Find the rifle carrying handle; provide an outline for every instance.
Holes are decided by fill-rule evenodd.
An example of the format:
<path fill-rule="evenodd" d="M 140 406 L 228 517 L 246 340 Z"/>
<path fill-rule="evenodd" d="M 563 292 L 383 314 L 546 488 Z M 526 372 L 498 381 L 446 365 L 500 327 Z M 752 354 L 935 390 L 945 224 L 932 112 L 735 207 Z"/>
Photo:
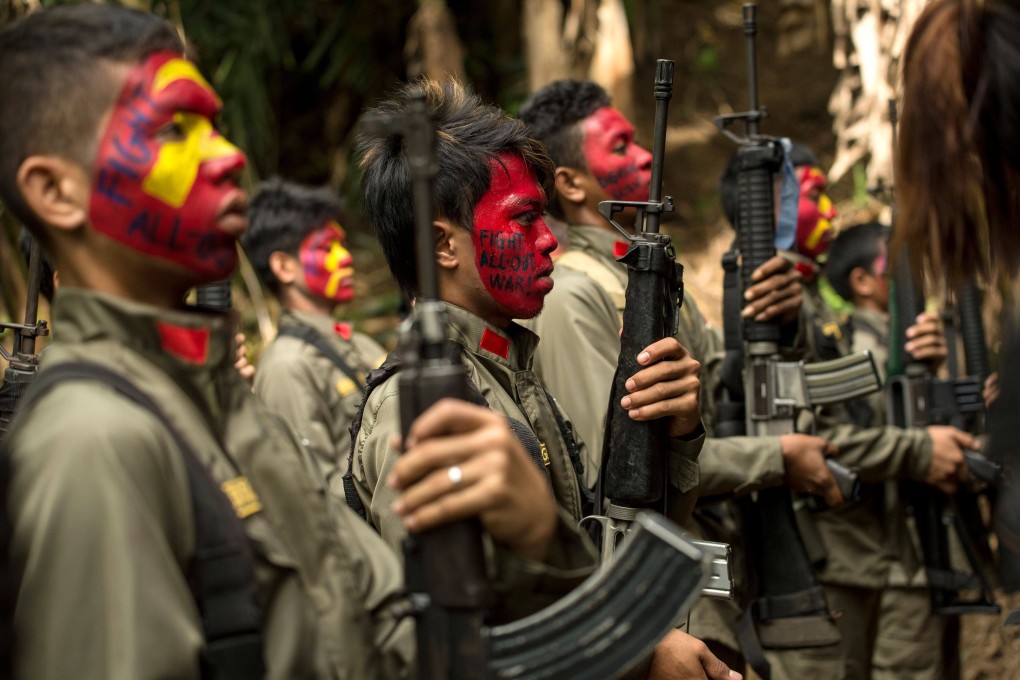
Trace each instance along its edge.
<path fill-rule="evenodd" d="M 751 277 L 755 270 L 775 255 L 775 223 L 774 178 L 782 167 L 783 153 L 781 146 L 775 141 L 768 140 L 758 144 L 742 145 L 738 150 L 738 172 L 737 176 L 739 201 L 737 220 L 737 227 L 741 256 L 741 269 L 742 287 L 745 291 L 753 285 Z M 774 322 L 758 322 L 747 319 L 745 339 L 749 342 L 778 342 L 780 335 L 778 324 Z"/>

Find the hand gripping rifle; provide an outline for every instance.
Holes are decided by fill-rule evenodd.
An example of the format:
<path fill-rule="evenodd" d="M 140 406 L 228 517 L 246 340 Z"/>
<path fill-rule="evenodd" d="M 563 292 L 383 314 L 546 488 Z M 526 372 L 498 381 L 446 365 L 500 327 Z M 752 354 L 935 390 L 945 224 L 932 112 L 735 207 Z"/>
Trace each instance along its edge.
<path fill-rule="evenodd" d="M 892 361 L 887 387 L 888 422 L 900 427 L 923 427 L 929 425 L 953 425 L 963 429 L 973 426 L 984 410 L 982 395 L 984 372 L 988 370 L 979 302 L 974 300 L 972 291 L 961 296 L 961 312 L 966 320 L 963 335 L 966 344 L 968 376 L 942 379 L 933 374 L 930 366 L 905 357 L 906 332 L 918 314 L 924 311 L 924 297 L 907 253 L 905 249 L 897 254 L 893 271 L 893 355 L 903 359 Z M 993 588 L 996 581 L 990 567 L 994 562 L 975 493 L 962 487 L 951 497 L 926 484 L 905 481 L 902 486 L 905 500 L 912 510 L 920 540 L 933 609 L 937 614 L 956 614 L 974 612 L 997 613 L 1001 610 L 994 600 Z M 998 475 L 997 465 L 976 452 L 966 452 L 968 466 L 975 477 L 993 479 Z M 956 570 L 951 559 L 951 530 L 958 537 L 968 564 L 968 571 Z M 890 101 L 889 111 L 895 156 L 897 118 L 895 101 Z"/>
<path fill-rule="evenodd" d="M 38 320 L 38 305 L 43 273 L 42 261 L 44 256 L 39 241 L 32 236 L 28 262 L 28 285 L 24 323 L 0 323 L 0 333 L 9 329 L 15 332 L 12 351 L 8 352 L 0 345 L 0 353 L 9 364 L 4 374 L 2 386 L 0 386 L 0 435 L 4 434 L 7 430 L 19 403 L 33 376 L 38 369 L 38 356 L 36 352 L 36 338 L 50 334 L 46 320 Z"/>
<path fill-rule="evenodd" d="M 475 518 L 410 536 L 405 544 L 405 570 L 409 613 L 417 619 L 419 680 L 551 680 L 559 678 L 613 679 L 645 657 L 692 599 L 703 581 L 702 554 L 682 538 L 679 531 L 665 519 L 644 514 L 636 518 L 631 540 L 613 565 L 598 572 L 552 606 L 514 623 L 493 627 L 484 624 L 493 595 L 486 571 L 481 525 Z M 416 253 L 420 291 L 411 315 L 402 327 L 401 350 L 402 371 L 398 374 L 401 427 L 405 437 L 414 419 L 436 401 L 448 397 L 468 400 L 468 374 L 455 345 L 447 339 L 445 306 L 439 301 L 433 246 L 432 182 L 435 172 L 433 126 L 424 97 L 418 95 L 401 114 L 369 114 L 360 124 L 369 134 L 402 136 L 413 185 Z"/>
<path fill-rule="evenodd" d="M 796 432 L 796 420 L 802 411 L 863 396 L 879 388 L 880 382 L 869 352 L 811 364 L 781 360 L 779 352 L 780 328 L 776 321 L 760 322 L 740 317 L 744 291 L 752 285 L 751 273 L 775 255 L 775 230 L 774 179 L 783 166 L 785 155 L 781 140 L 760 134 L 759 123 L 767 114 L 758 104 L 756 70 L 756 6 L 748 3 L 743 6 L 749 77 L 750 111 L 715 118 L 718 128 L 739 145 L 737 152 L 738 209 L 736 219 L 737 249 L 722 260 L 727 273 L 724 309 L 727 354 L 723 370 L 723 398 L 718 404 L 718 436 L 773 436 Z M 840 641 L 823 590 L 817 582 L 794 515 L 791 494 L 785 486 L 757 492 L 757 496 L 740 500 L 755 598 L 741 625 L 741 643 L 748 660 L 759 674 L 768 679 L 771 671 L 759 646 L 778 648 L 827 646 Z M 854 482 L 853 473 L 827 460 L 848 496 L 852 498 Z M 728 130 L 729 124 L 740 121 L 745 129 L 742 137 Z"/>

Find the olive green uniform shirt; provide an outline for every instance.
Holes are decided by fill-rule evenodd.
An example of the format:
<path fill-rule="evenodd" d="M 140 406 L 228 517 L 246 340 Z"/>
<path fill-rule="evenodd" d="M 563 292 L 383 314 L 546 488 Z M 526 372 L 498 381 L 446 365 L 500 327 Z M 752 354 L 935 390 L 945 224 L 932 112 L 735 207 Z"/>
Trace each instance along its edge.
<path fill-rule="evenodd" d="M 362 387 L 368 373 L 385 359 L 386 352 L 379 344 L 364 334 L 350 332 L 349 324 L 338 324 L 331 316 L 288 310 L 282 313 L 279 324 L 280 329 L 300 324 L 312 328 L 343 360 L 356 375 L 355 381 L 316 347 L 300 338 L 287 335 L 278 336 L 261 356 L 255 378 L 255 392 L 269 409 L 279 414 L 294 430 L 313 453 L 321 471 L 334 492 L 343 495 L 340 479 L 346 470 L 350 447 L 349 428 L 363 395 Z"/>
<path fill-rule="evenodd" d="M 262 610 L 268 679 L 323 679 L 405 678 L 413 676 L 413 626 L 393 617 L 392 606 L 403 584 L 398 558 L 367 524 L 327 493 L 315 462 L 286 425 L 257 402 L 233 367 L 234 319 L 226 315 L 159 309 L 92 292 L 62 288 L 54 308 L 55 341 L 47 350 L 41 370 L 66 361 L 93 361 L 119 373 L 157 401 L 231 500 L 253 547 L 258 602 Z M 185 464 L 172 436 L 154 415 L 102 384 L 77 380 L 57 386 L 21 415 L 9 440 L 13 466 L 10 506 L 14 530 L 12 555 L 23 574 L 15 613 L 19 644 L 18 678 L 99 680 L 200 679 L 199 653 L 204 641 L 201 623 L 185 574 L 194 551 L 194 519 Z M 540 607 L 545 566 L 511 558 L 502 562 L 498 588 L 511 591 L 518 607 Z"/>
<path fill-rule="evenodd" d="M 823 583 L 879 589 L 887 584 L 890 568 L 895 558 L 889 546 L 897 540 L 902 522 L 890 523 L 886 514 L 885 483 L 889 480 L 923 481 L 927 473 L 932 455 L 930 438 L 923 429 L 906 429 L 882 425 L 862 429 L 853 423 L 845 406 L 837 404 L 820 410 L 817 420 L 818 434 L 835 443 L 839 450 L 836 460 L 857 471 L 863 484 L 861 500 L 808 516 L 816 528 L 824 551 L 824 559 L 819 574 Z M 851 345 L 835 315 L 818 293 L 817 283 L 805 284 L 804 312 L 819 327 L 821 333 L 809 333 L 809 360 L 825 359 L 826 351 L 821 344 L 835 344 L 840 355 L 849 353 Z M 872 396 L 868 404 L 877 403 Z"/>

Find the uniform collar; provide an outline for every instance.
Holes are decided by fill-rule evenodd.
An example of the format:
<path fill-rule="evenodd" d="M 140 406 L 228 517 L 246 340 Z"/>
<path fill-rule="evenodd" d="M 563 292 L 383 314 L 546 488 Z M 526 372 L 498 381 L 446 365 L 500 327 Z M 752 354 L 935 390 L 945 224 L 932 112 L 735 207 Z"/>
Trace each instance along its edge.
<path fill-rule="evenodd" d="M 603 258 L 608 258 L 614 261 L 626 253 L 629 244 L 615 228 L 611 230 L 591 225 L 569 225 L 569 241 L 570 247 L 585 251 L 589 254 Z"/>
<path fill-rule="evenodd" d="M 456 305 L 445 303 L 450 324 L 450 337 L 468 351 L 476 355 L 486 358 L 514 371 L 527 370 L 531 367 L 532 357 L 538 342 L 538 336 L 515 322 L 511 322 L 508 328 L 502 329 L 488 323 L 480 317 Z"/>
<path fill-rule="evenodd" d="M 284 310 L 281 314 L 279 325 L 291 324 L 296 325 L 304 325 L 312 328 L 321 335 L 331 338 L 335 337 L 347 341 L 351 339 L 353 330 L 351 324 L 344 322 L 340 322 L 331 316 L 317 313 L 292 310 Z"/>
<path fill-rule="evenodd" d="M 53 324 L 58 342 L 77 344 L 108 340 L 123 344 L 168 370 L 192 372 L 232 364 L 236 321 L 234 313 L 221 313 L 190 307 L 174 310 L 160 308 L 89 290 L 64 286 L 57 292 L 53 310 Z"/>

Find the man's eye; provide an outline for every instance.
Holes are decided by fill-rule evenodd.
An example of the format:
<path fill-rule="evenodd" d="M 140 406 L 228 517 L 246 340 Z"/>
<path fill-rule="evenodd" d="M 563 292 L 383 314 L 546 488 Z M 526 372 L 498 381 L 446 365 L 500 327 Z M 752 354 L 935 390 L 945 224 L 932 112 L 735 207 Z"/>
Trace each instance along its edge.
<path fill-rule="evenodd" d="M 523 226 L 530 226 L 538 217 L 540 213 L 536 211 L 528 211 L 530 212 L 523 213 L 519 215 L 514 220 Z"/>
<path fill-rule="evenodd" d="M 174 120 L 158 130 L 157 135 L 160 139 L 169 140 L 179 140 L 184 139 L 187 135 L 184 125 L 178 120 Z"/>
<path fill-rule="evenodd" d="M 619 155 L 625 155 L 627 146 L 626 142 L 621 142 L 616 145 L 612 148 L 612 153 Z"/>

